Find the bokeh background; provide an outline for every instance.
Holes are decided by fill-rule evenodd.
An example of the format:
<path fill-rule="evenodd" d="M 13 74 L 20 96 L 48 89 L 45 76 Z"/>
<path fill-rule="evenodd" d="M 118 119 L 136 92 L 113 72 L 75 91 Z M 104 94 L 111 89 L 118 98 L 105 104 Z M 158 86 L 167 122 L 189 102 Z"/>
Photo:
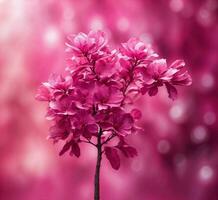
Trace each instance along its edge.
<path fill-rule="evenodd" d="M 40 82 L 47 80 L 50 73 L 54 72 L 59 73 L 63 71 L 65 66 L 65 46 L 66 36 L 71 33 L 87 32 L 91 29 L 101 29 L 107 32 L 111 43 L 116 46 L 133 36 L 139 37 L 146 42 L 151 43 L 159 54 L 170 61 L 180 58 L 184 59 L 193 78 L 193 83 L 191 87 L 179 89 L 179 98 L 175 101 L 169 100 L 164 89 L 154 98 L 147 97 L 139 100 L 138 104 L 143 114 L 141 124 L 145 130 L 144 134 L 137 135 L 129 138 L 129 142 L 135 145 L 139 154 L 138 158 L 128 160 L 122 157 L 122 168 L 118 171 L 113 170 L 104 159 L 101 174 L 102 200 L 218 200 L 218 194 L 218 64 L 218 0 L 87 0 L 0 0 L 0 200 L 93 200 L 93 181 L 96 153 L 92 146 L 84 145 L 81 158 L 77 159 L 66 155 L 59 157 L 58 153 L 60 149 L 60 145 L 53 145 L 51 141 L 46 140 L 49 124 L 45 119 L 46 105 L 40 102 L 35 101 L 34 97 Z"/>

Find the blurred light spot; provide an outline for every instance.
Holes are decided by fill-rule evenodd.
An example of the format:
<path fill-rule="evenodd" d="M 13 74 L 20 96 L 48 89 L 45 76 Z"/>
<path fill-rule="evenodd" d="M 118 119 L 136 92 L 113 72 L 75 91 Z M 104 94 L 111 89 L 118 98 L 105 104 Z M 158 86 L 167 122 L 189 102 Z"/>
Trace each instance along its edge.
<path fill-rule="evenodd" d="M 213 169 L 209 166 L 207 165 L 206 165 L 202 167 L 199 172 L 200 179 L 203 181 L 207 181 L 211 179 L 213 177 L 214 173 Z"/>
<path fill-rule="evenodd" d="M 126 32 L 129 28 L 129 24 L 130 26 L 128 19 L 124 17 L 123 17 L 119 19 L 118 19 L 117 24 L 117 28 L 119 31 Z"/>
<path fill-rule="evenodd" d="M 5 107 L 1 107 L 0 120 L 0 126 L 3 127 L 4 126 L 10 121 L 12 114 L 10 111 L 9 107 L 3 106 Z M 0 141 L 0 145 L 1 143 L 3 141 Z"/>
<path fill-rule="evenodd" d="M 191 139 L 194 143 L 198 143 L 197 144 L 202 142 L 206 139 L 207 135 L 207 131 L 206 131 L 205 127 L 201 126 L 197 126 L 197 128 L 196 126 L 191 134 Z"/>
<path fill-rule="evenodd" d="M 206 2 L 206 6 L 208 10 L 212 10 L 212 11 L 217 9 L 218 8 L 218 4 L 217 0 L 209 0 Z"/>
<path fill-rule="evenodd" d="M 29 142 L 22 161 L 23 167 L 25 171 L 32 174 L 33 175 L 39 176 L 43 176 L 46 173 L 50 166 L 51 162 L 51 160 L 49 154 L 48 154 L 46 149 L 38 146 Z"/>
<path fill-rule="evenodd" d="M 183 0 L 171 0 L 170 3 L 170 8 L 173 9 L 171 10 L 175 12 L 179 12 L 184 8 L 184 4 Z"/>
<path fill-rule="evenodd" d="M 216 121 L 216 116 L 214 112 L 206 112 L 204 115 L 203 119 L 205 123 L 205 124 L 210 125 L 214 124 Z"/>
<path fill-rule="evenodd" d="M 91 20 L 90 24 L 90 28 L 93 30 L 102 30 L 104 28 L 104 24 L 102 19 L 99 17 L 95 17 Z"/>
<path fill-rule="evenodd" d="M 66 20 L 72 20 L 74 17 L 74 10 L 73 12 L 72 8 L 66 7 L 63 13 L 63 18 Z"/>
<path fill-rule="evenodd" d="M 120 173 L 118 177 L 117 171 L 108 170 L 111 168 L 107 168 L 109 169 L 103 169 L 102 171 L 102 175 L 103 173 L 105 177 L 108 181 L 111 186 L 111 189 L 115 191 L 119 191 L 127 185 L 127 182 L 125 178 L 125 175 L 127 176 L 127 174 L 122 174 L 121 176 Z M 110 167 L 109 165 L 108 167 Z"/>
<path fill-rule="evenodd" d="M 182 154 L 176 154 L 174 158 L 174 162 L 176 166 L 177 172 L 180 176 L 181 175 L 185 172 L 187 162 L 186 157 Z"/>
<path fill-rule="evenodd" d="M 184 109 L 182 105 L 181 104 L 177 104 L 177 105 L 172 106 L 169 113 L 171 118 L 174 120 L 179 120 L 181 117 L 182 119 L 182 117 L 184 113 Z"/>
<path fill-rule="evenodd" d="M 147 34 L 143 33 L 145 34 L 140 35 L 140 40 L 141 40 L 146 43 L 149 44 L 151 44 L 153 40 L 152 39 L 151 35 Z"/>
<path fill-rule="evenodd" d="M 92 194 L 92 192 L 91 188 L 89 184 L 81 184 L 80 189 L 81 187 L 80 191 L 81 195 L 84 199 L 89 199 Z"/>
<path fill-rule="evenodd" d="M 157 127 L 156 127 L 158 131 L 159 136 L 165 137 L 169 135 L 169 120 L 167 120 L 164 116 L 158 115 L 155 117 L 155 119 L 157 123 Z"/>
<path fill-rule="evenodd" d="M 56 46 L 59 42 L 60 38 L 60 34 L 58 30 L 54 27 L 50 27 L 45 31 L 44 36 L 44 41 L 47 46 L 47 47 L 51 48 Z"/>
<path fill-rule="evenodd" d="M 211 14 L 207 9 L 203 8 L 201 9 L 200 9 L 197 15 L 197 19 L 199 23 L 200 24 L 204 26 L 206 26 L 210 25 L 212 21 Z"/>
<path fill-rule="evenodd" d="M 201 81 L 202 86 L 206 88 L 210 88 L 213 87 L 214 83 L 214 79 L 212 75 L 210 74 L 203 74 Z"/>
<path fill-rule="evenodd" d="M 184 155 L 182 154 L 178 154 L 174 157 L 174 161 L 176 165 L 184 165 L 186 163 L 186 159 Z"/>
<path fill-rule="evenodd" d="M 160 140 L 158 143 L 157 147 L 158 151 L 162 154 L 164 154 L 168 153 L 170 149 L 170 145 L 169 141 L 165 140 Z"/>
<path fill-rule="evenodd" d="M 131 169 L 135 172 L 143 171 L 142 170 L 143 168 L 143 164 L 142 160 L 141 160 L 137 158 L 137 159 L 132 160 L 131 167 Z"/>

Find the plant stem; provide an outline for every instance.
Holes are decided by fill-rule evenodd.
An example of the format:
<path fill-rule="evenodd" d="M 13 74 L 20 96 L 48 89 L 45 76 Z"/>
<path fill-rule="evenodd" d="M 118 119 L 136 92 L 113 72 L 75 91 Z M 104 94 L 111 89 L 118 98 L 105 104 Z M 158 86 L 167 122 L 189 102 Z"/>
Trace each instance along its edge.
<path fill-rule="evenodd" d="M 101 140 L 102 130 L 100 129 L 97 140 L 97 157 L 96 168 L 95 175 L 94 188 L 95 186 L 94 195 L 94 200 L 100 200 L 100 171 L 102 156 L 102 147 Z"/>

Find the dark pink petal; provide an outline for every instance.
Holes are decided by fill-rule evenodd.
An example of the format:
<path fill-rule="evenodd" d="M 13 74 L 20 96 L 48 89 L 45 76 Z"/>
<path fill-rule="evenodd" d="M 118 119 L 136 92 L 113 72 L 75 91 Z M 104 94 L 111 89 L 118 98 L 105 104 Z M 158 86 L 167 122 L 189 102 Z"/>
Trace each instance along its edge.
<path fill-rule="evenodd" d="M 120 167 L 120 159 L 116 149 L 111 147 L 105 147 L 105 151 L 106 157 L 109 161 L 113 169 L 118 170 Z"/>
<path fill-rule="evenodd" d="M 111 106 L 115 106 L 121 103 L 121 102 L 123 98 L 123 94 L 118 88 L 114 87 L 110 87 L 110 95 L 107 103 L 105 104 Z"/>
<path fill-rule="evenodd" d="M 127 69 L 125 70 L 129 70 L 131 67 L 131 63 L 129 61 L 122 58 L 119 60 L 119 61 L 122 68 Z"/>
<path fill-rule="evenodd" d="M 120 126 L 121 131 L 122 129 L 127 130 L 131 129 L 133 125 L 134 121 L 131 115 L 127 113 L 122 116 L 122 121 L 119 123 L 121 123 Z"/>
<path fill-rule="evenodd" d="M 81 131 L 83 132 L 83 136 L 89 140 L 90 140 L 92 136 L 97 134 L 98 132 L 98 126 L 95 124 L 87 124 L 86 126 L 85 124 L 85 128 Z"/>
<path fill-rule="evenodd" d="M 56 116 L 55 119 L 55 125 L 50 128 L 49 130 L 49 134 L 48 139 L 53 139 L 55 142 L 61 139 L 62 140 L 66 139 L 69 135 L 71 131 L 71 124 L 68 118 L 64 117 L 60 116 L 62 117 Z"/>
<path fill-rule="evenodd" d="M 177 97 L 177 91 L 175 87 L 168 83 L 165 84 L 168 92 L 168 95 L 170 99 L 175 100 Z"/>
<path fill-rule="evenodd" d="M 80 129 L 80 133 L 82 131 L 83 138 L 84 136 L 87 140 L 91 140 L 91 137 L 94 135 L 85 129 L 83 130 L 81 130 Z"/>

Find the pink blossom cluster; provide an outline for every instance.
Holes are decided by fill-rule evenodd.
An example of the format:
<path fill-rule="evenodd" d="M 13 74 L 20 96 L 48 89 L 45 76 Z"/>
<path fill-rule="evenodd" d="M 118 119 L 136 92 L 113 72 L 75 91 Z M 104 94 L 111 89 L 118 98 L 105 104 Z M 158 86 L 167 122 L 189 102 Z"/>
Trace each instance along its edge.
<path fill-rule="evenodd" d="M 187 86 L 191 84 L 191 78 L 186 69 L 184 61 L 178 59 L 169 66 L 165 59 L 159 58 L 158 54 L 148 45 L 138 39 L 133 38 L 122 44 L 120 48 L 113 50 L 108 46 L 108 42 L 104 32 L 98 31 L 92 31 L 87 34 L 81 33 L 70 36 L 67 45 L 68 62 L 69 64 L 66 69 L 66 75 L 52 75 L 48 81 L 42 84 L 38 91 L 36 98 L 39 100 L 48 102 L 48 106 L 47 119 L 52 120 L 54 124 L 50 129 L 49 137 L 56 142 L 60 140 L 66 140 L 65 144 L 60 152 L 60 156 L 69 150 L 70 155 L 80 156 L 80 143 L 85 142 L 97 146 L 96 140 L 100 137 L 101 146 L 105 145 L 103 151 L 114 169 L 119 169 L 120 165 L 120 160 L 118 151 L 122 152 L 126 157 L 133 157 L 137 155 L 136 149 L 127 144 L 125 137 L 140 130 L 136 125 L 136 121 L 141 118 L 141 113 L 137 108 L 129 109 L 129 108 L 139 96 L 147 94 L 150 96 L 156 95 L 159 87 L 165 86 L 171 99 L 175 99 L 177 95 L 176 85 Z M 117 144 L 111 142 L 114 137 Z"/>

